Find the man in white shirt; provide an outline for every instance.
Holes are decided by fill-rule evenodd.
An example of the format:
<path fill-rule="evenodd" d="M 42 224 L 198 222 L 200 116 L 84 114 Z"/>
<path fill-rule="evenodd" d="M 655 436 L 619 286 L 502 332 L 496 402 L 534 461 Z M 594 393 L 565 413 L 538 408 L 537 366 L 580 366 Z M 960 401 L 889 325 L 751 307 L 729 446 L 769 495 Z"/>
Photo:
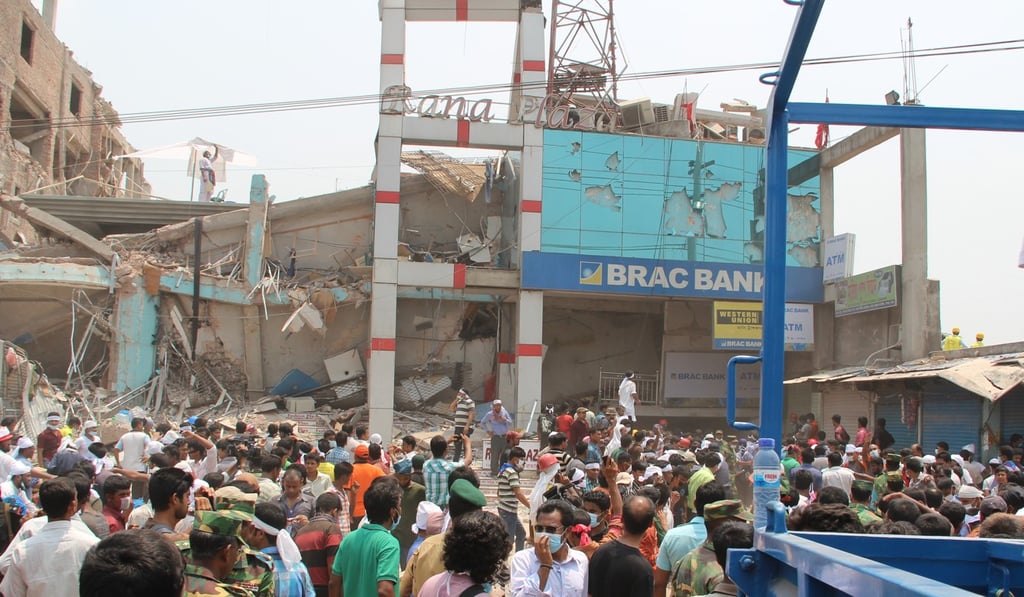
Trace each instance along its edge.
<path fill-rule="evenodd" d="M 534 546 L 515 553 L 512 559 L 509 597 L 543 596 L 548 597 L 586 597 L 588 584 L 588 560 L 584 553 L 570 548 L 566 539 L 574 517 L 568 501 L 550 500 L 540 506 L 536 517 Z"/>
<path fill-rule="evenodd" d="M 848 497 L 850 495 L 855 475 L 853 471 L 842 466 L 843 456 L 838 452 L 832 452 L 827 455 L 828 467 L 822 470 L 822 486 L 832 486 L 837 487 L 843 490 Z"/>
<path fill-rule="evenodd" d="M 201 181 L 199 192 L 199 202 L 210 202 L 216 185 L 216 176 L 213 164 L 217 157 L 220 149 L 215 145 L 213 155 L 208 151 L 204 151 L 198 162 L 198 168 L 200 173 Z"/>
<path fill-rule="evenodd" d="M 146 472 L 146 466 L 143 460 L 146 448 L 151 440 L 150 436 L 144 431 L 145 419 L 141 418 L 134 418 L 131 422 L 131 431 L 123 435 L 116 444 L 114 450 L 117 463 L 120 468 L 137 472 Z"/>
<path fill-rule="evenodd" d="M 89 459 L 91 455 L 88 448 L 92 443 L 101 442 L 100 436 L 98 432 L 98 426 L 95 420 L 87 420 L 83 426 L 82 435 L 75 440 L 75 445 L 80 455 L 84 458 Z"/>
<path fill-rule="evenodd" d="M 636 418 L 635 408 L 638 397 L 636 385 L 634 381 L 634 372 L 627 372 L 619 387 L 619 404 L 625 409 L 625 415 L 635 422 Z"/>
<path fill-rule="evenodd" d="M 0 585 L 0 592 L 7 597 L 42 597 L 52 595 L 78 595 L 79 573 L 86 554 L 92 546 L 99 542 L 99 538 L 71 524 L 71 518 L 78 511 L 77 492 L 74 482 L 66 478 L 56 478 L 44 482 L 40 487 L 39 494 L 41 504 L 48 517 L 48 522 L 38 533 L 13 548 L 10 565 Z"/>

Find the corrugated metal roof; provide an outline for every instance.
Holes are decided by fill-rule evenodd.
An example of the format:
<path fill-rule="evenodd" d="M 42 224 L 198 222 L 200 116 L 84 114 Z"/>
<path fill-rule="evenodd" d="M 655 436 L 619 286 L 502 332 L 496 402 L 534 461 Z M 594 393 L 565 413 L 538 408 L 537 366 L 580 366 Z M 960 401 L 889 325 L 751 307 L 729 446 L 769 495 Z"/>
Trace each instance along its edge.
<path fill-rule="evenodd" d="M 858 366 L 856 367 L 849 367 L 816 373 L 805 376 L 784 381 L 784 384 L 797 384 L 809 382 L 825 383 L 829 382 L 844 381 L 850 378 L 861 374 L 865 371 L 863 367 Z"/>
<path fill-rule="evenodd" d="M 1024 382 L 1024 353 L 1006 354 L 948 360 L 934 359 L 905 363 L 889 369 L 877 372 L 869 372 L 842 380 L 851 383 L 873 383 L 913 379 L 937 378 L 945 380 L 966 390 L 993 401 L 997 400 L 1015 387 Z"/>

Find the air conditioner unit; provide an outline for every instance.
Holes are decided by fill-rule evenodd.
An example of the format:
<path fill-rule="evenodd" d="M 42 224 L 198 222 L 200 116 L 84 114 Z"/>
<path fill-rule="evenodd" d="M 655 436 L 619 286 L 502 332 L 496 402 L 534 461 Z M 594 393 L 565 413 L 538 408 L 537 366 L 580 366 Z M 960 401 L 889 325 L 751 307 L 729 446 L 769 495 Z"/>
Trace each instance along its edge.
<path fill-rule="evenodd" d="M 672 106 L 665 104 L 653 104 L 653 110 L 656 123 L 667 122 L 674 119 L 673 116 L 673 110 Z"/>
<path fill-rule="evenodd" d="M 649 98 L 642 98 L 622 103 L 619 107 L 622 123 L 622 128 L 627 130 L 634 129 L 653 124 L 655 123 L 655 116 L 652 104 Z"/>

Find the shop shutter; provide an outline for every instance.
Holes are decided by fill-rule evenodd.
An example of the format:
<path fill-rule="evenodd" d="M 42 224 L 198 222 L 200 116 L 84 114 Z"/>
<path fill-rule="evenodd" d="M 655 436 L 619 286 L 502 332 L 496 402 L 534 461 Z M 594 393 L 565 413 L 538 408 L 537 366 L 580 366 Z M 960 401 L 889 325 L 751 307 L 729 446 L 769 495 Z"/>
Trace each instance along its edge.
<path fill-rule="evenodd" d="M 898 450 L 918 442 L 917 423 L 908 412 L 907 421 L 913 423 L 909 425 L 901 421 L 904 404 L 909 408 L 910 403 L 909 399 L 904 400 L 898 397 L 886 397 L 879 399 L 875 406 L 875 415 L 869 427 L 874 433 L 876 418 L 886 418 L 886 429 L 891 433 L 895 441 L 893 450 Z"/>
<path fill-rule="evenodd" d="M 1017 389 L 999 399 L 996 406 L 1001 410 L 1000 414 L 1001 420 L 999 432 L 1001 442 L 1007 445 L 1012 434 L 1017 433 L 1024 434 L 1024 392 Z"/>
<path fill-rule="evenodd" d="M 952 453 L 957 453 L 962 446 L 971 443 L 980 445 L 982 414 L 981 401 L 984 399 L 972 393 L 962 392 L 939 393 L 925 392 L 922 410 L 922 448 L 925 454 L 933 453 L 937 442 L 944 441 L 949 444 Z"/>
<path fill-rule="evenodd" d="M 844 427 L 849 434 L 852 441 L 856 437 L 857 429 L 857 419 L 861 416 L 867 417 L 869 421 L 868 428 L 872 429 L 871 416 L 871 393 L 858 391 L 851 388 L 838 387 L 822 391 L 822 408 L 820 426 L 827 434 L 827 439 L 832 439 L 834 434 L 831 424 L 831 417 L 835 414 L 839 414 Z"/>

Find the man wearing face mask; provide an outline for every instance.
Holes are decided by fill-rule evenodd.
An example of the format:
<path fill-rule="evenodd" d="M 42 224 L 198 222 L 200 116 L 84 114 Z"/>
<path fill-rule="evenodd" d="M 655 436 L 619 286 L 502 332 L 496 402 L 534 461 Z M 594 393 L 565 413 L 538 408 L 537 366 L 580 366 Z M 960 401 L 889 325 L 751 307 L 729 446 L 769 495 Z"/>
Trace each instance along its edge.
<path fill-rule="evenodd" d="M 518 507 L 520 503 L 527 507 L 531 504 L 521 488 L 519 474 L 522 469 L 522 463 L 526 456 L 525 452 L 521 447 L 515 446 L 509 451 L 509 461 L 502 465 L 498 475 L 497 497 L 498 501 L 498 512 L 511 539 L 514 543 L 516 551 L 522 550 L 524 545 L 526 532 L 518 516 Z"/>
<path fill-rule="evenodd" d="M 93 443 L 101 441 L 98 431 L 98 426 L 95 420 L 88 420 L 83 425 L 83 430 L 81 436 L 75 440 L 74 444 L 77 449 L 79 454 L 84 458 L 89 458 L 90 454 L 89 450 L 89 446 Z"/>
<path fill-rule="evenodd" d="M 374 480 L 367 489 L 364 498 L 366 509 L 367 524 L 355 530 L 345 538 L 334 559 L 329 584 L 330 597 L 376 595 L 394 596 L 399 577 L 400 555 L 399 541 L 389 533 L 400 523 L 402 489 L 394 477 L 381 477 Z"/>
<path fill-rule="evenodd" d="M 37 437 L 36 443 L 39 449 L 41 459 L 44 467 L 48 467 L 50 463 L 60 446 L 63 437 L 61 433 L 61 426 L 62 418 L 58 412 L 48 412 L 46 419 L 46 427 Z"/>
<path fill-rule="evenodd" d="M 512 559 L 510 597 L 540 596 L 583 597 L 587 595 L 588 575 L 588 561 L 586 555 L 570 547 L 566 539 L 569 530 L 573 523 L 573 513 L 571 505 L 563 500 L 548 500 L 538 509 L 534 526 L 535 537 L 534 546 L 517 552 Z"/>
<path fill-rule="evenodd" d="M 126 519 L 132 508 L 131 491 L 131 483 L 126 477 L 114 474 L 108 477 L 103 484 L 103 514 L 108 523 L 110 534 L 125 530 L 126 526 Z"/>

